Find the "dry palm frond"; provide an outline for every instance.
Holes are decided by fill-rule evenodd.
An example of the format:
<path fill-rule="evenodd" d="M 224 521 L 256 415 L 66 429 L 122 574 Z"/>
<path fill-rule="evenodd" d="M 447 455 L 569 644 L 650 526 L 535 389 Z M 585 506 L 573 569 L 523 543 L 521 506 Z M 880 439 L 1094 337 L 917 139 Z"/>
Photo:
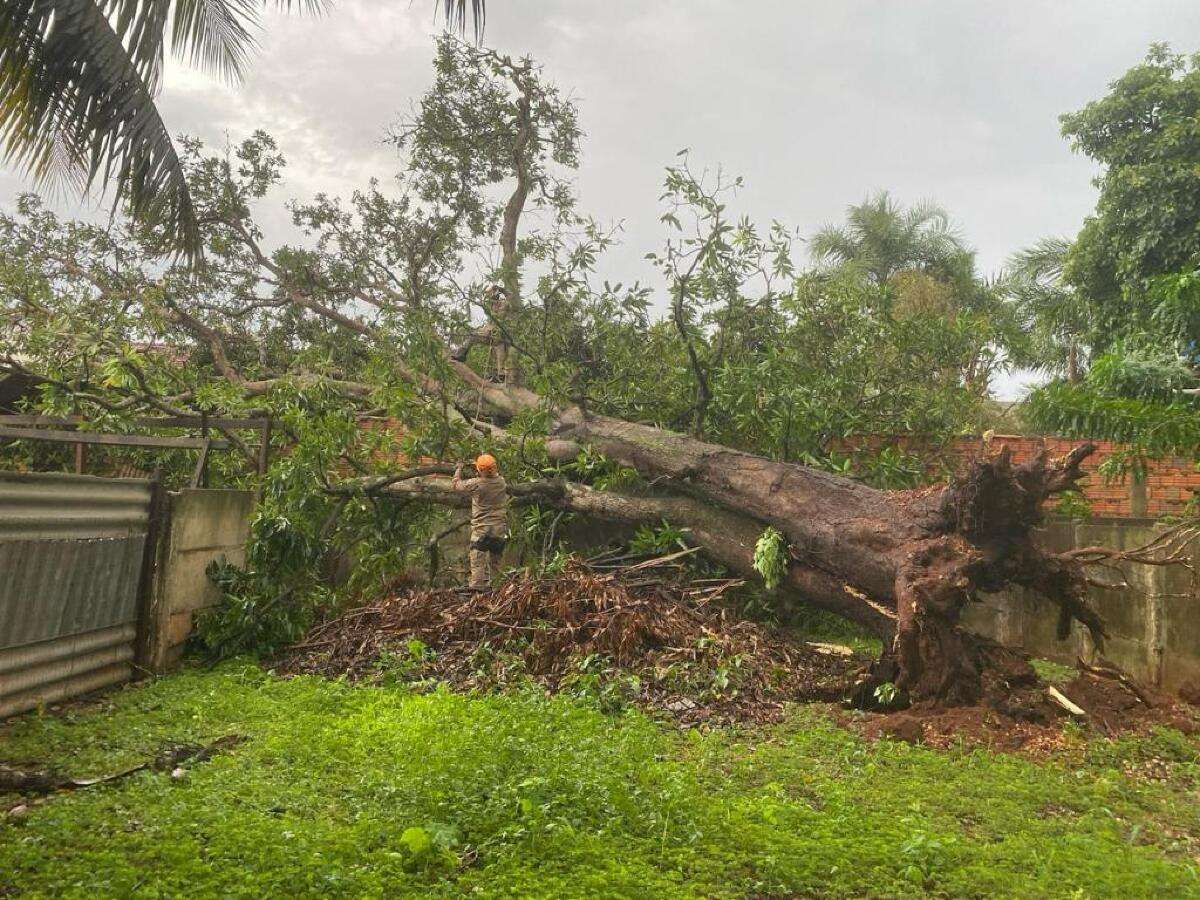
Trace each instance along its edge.
<path fill-rule="evenodd" d="M 465 33 L 468 14 L 472 22 L 475 41 L 479 42 L 482 38 L 486 21 L 486 5 L 485 0 L 443 0 L 443 10 L 448 27 L 461 33 Z"/>

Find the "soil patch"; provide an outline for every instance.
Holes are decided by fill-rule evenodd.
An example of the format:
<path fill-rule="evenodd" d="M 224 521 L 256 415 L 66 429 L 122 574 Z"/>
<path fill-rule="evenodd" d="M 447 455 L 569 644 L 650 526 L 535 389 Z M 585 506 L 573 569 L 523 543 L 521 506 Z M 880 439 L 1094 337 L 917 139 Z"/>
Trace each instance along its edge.
<path fill-rule="evenodd" d="M 1085 712 L 1083 716 L 1072 715 L 1051 700 L 1046 686 L 1022 688 L 1000 704 L 958 707 L 916 707 L 892 713 L 846 719 L 846 723 L 872 740 L 884 737 L 941 749 L 962 745 L 1043 756 L 1065 749 L 1070 743 L 1062 728 L 1070 720 L 1084 728 L 1111 737 L 1123 734 L 1141 734 L 1159 726 L 1174 728 L 1186 734 L 1196 734 L 1200 725 L 1195 708 L 1142 686 L 1108 663 L 1095 666 L 1080 663 L 1079 674 L 1061 689 L 1062 695 Z"/>
<path fill-rule="evenodd" d="M 589 692 L 616 706 L 628 701 L 665 712 L 686 723 L 778 720 L 787 701 L 840 700 L 867 661 L 830 645 L 810 645 L 769 626 L 740 619 L 717 601 L 732 582 L 671 579 L 654 560 L 604 573 L 574 562 L 561 575 L 545 578 L 518 576 L 492 591 L 476 593 L 450 589 L 409 589 L 320 625 L 272 663 L 277 672 L 346 676 L 352 680 L 431 679 L 469 690 L 499 688 L 531 679 L 549 689 Z"/>

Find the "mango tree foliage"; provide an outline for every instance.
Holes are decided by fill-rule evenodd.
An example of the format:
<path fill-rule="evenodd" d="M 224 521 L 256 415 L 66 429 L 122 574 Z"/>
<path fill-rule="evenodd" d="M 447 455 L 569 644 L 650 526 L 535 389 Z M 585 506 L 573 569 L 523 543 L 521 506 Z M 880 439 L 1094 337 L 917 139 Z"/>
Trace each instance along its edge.
<path fill-rule="evenodd" d="M 1172 454 L 1194 456 L 1200 452 L 1200 403 L 1193 392 L 1197 384 L 1195 326 L 1200 314 L 1200 278 L 1193 272 L 1154 279 L 1147 292 L 1150 330 L 1132 329 L 1093 358 L 1085 374 L 1075 382 L 1056 380 L 1031 392 L 1023 406 L 1025 418 L 1039 430 L 1071 436 L 1102 438 L 1129 444 L 1127 456 L 1135 464 L 1145 457 Z"/>
<path fill-rule="evenodd" d="M 1014 257 L 1007 285 L 1029 329 L 1029 340 L 1015 348 L 1014 360 L 1063 377 L 1033 391 L 1024 406 L 1024 417 L 1038 430 L 1128 443 L 1113 471 L 1139 466 L 1145 457 L 1167 454 L 1195 455 L 1200 449 L 1195 390 L 1200 331 L 1200 174 L 1200 57 L 1174 54 L 1164 45 L 1153 45 L 1143 62 L 1113 82 L 1107 95 L 1062 118 L 1063 132 L 1075 148 L 1102 165 L 1099 201 L 1073 243 L 1046 240 Z"/>

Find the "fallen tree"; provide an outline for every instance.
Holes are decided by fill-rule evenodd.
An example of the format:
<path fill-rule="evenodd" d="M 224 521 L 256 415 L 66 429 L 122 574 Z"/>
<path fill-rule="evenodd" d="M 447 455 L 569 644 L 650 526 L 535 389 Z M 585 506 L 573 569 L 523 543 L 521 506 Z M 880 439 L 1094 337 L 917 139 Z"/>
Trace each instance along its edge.
<path fill-rule="evenodd" d="M 1096 646 L 1102 648 L 1106 633 L 1102 622 L 1085 601 L 1086 575 L 1079 559 L 1047 554 L 1035 545 L 1032 534 L 1048 497 L 1072 488 L 1084 473 L 1079 466 L 1095 448 L 1087 443 L 1058 461 L 1041 456 L 1015 467 L 1007 450 L 977 461 L 960 477 L 942 488 L 899 492 L 883 491 L 812 468 L 774 461 L 644 425 L 587 414 L 575 407 L 557 413 L 551 453 L 561 459 L 573 458 L 584 443 L 637 470 L 657 487 L 651 495 L 631 496 L 566 483 L 536 482 L 513 487 L 518 503 L 536 498 L 579 514 L 632 525 L 666 520 L 684 528 L 710 557 L 741 575 L 753 575 L 754 544 L 767 525 L 777 528 L 790 544 L 790 558 L 781 590 L 798 601 L 820 607 L 864 625 L 885 640 L 887 649 L 876 669 L 874 683 L 890 681 L 911 700 L 963 704 L 981 701 L 991 675 L 997 683 L 1034 676 L 1019 656 L 961 629 L 958 620 L 978 590 L 996 591 L 1011 583 L 1029 587 L 1059 607 L 1063 632 L 1075 619 L 1087 627 Z M 387 490 L 460 506 L 463 499 L 419 469 L 413 480 L 397 479 Z M 532 401 L 527 391 L 504 391 L 507 408 Z"/>
<path fill-rule="evenodd" d="M 1007 451 L 976 462 L 960 479 L 942 489 L 923 492 L 883 492 L 849 480 L 796 465 L 780 463 L 627 423 L 577 416 L 565 416 L 559 434 L 591 442 L 608 454 L 723 508 L 774 526 L 786 536 L 793 551 L 788 582 L 799 586 L 806 601 L 862 622 L 885 608 L 894 614 L 882 636 L 892 639 L 879 675 L 913 698 L 968 703 L 981 699 L 984 673 L 1000 652 L 959 628 L 959 616 L 976 591 L 1017 583 L 1040 590 L 1060 605 L 1065 620 L 1080 619 L 1101 647 L 1105 633 L 1101 621 L 1084 602 L 1082 567 L 1045 554 L 1034 546 L 1030 532 L 1041 520 L 1043 502 L 1053 494 L 1072 487 L 1083 474 L 1078 466 L 1095 447 L 1086 444 L 1062 460 L 1051 462 L 1042 457 L 1015 468 Z"/>
<path fill-rule="evenodd" d="M 631 524 L 668 522 L 687 529 L 693 542 L 734 573 L 752 575 L 755 543 L 768 525 L 786 537 L 790 556 L 780 591 L 858 622 L 885 638 L 887 651 L 867 685 L 888 681 L 913 700 L 968 704 L 1033 675 L 1024 661 L 961 630 L 958 620 L 977 592 L 1019 583 L 1058 605 L 1064 637 L 1072 621 L 1082 622 L 1100 647 L 1105 626 L 1084 601 L 1085 566 L 1109 555 L 1049 556 L 1031 539 L 1046 500 L 1078 482 L 1090 444 L 1059 460 L 1040 458 L 1016 467 L 1005 451 L 979 460 L 946 487 L 891 492 L 812 468 L 706 441 L 721 403 L 754 405 L 749 421 L 766 408 L 759 395 L 787 395 L 772 453 L 797 460 L 794 406 L 819 401 L 826 419 L 849 407 L 874 425 L 890 411 L 905 426 L 936 405 L 943 430 L 970 401 L 993 333 L 950 328 L 938 311 L 895 313 L 891 292 L 855 273 L 796 275 L 784 228 L 762 239 L 751 225 L 730 223 L 721 196 L 729 185 L 708 186 L 683 163 L 668 169 L 665 220 L 677 230 L 654 260 L 666 277 L 671 316 L 651 324 L 645 290 L 589 286 L 593 261 L 612 237 L 575 214 L 569 185 L 552 171 L 577 159 L 579 131 L 573 106 L 531 64 L 446 40 L 439 45 L 438 82 L 396 140 L 412 157 L 394 198 L 374 183 L 346 208 L 324 196 L 294 211 L 314 236 L 313 247 L 266 249 L 249 209 L 278 179 L 281 161 L 269 136 L 258 134 L 237 148 L 237 160 L 188 152 L 209 258 L 195 270 L 169 266 L 149 234 L 59 222 L 34 202 L 0 228 L 0 248 L 14 264 L 0 275 L 10 333 L 0 337 L 0 371 L 39 379 L 46 407 L 106 416 L 277 413 L 284 421 L 275 433 L 306 450 L 286 458 L 303 476 L 287 484 L 304 506 L 308 493 L 408 495 L 443 505 L 461 505 L 444 480 L 447 460 L 487 446 L 540 473 L 514 493 L 578 514 Z M 627 493 L 542 477 L 546 453 L 530 464 L 523 454 L 529 441 L 561 462 L 587 448 L 640 472 L 647 487 Z M 402 452 L 438 460 L 415 469 L 381 474 L 378 455 L 349 453 L 364 413 L 400 418 L 415 437 Z M 454 353 L 475 308 L 489 318 L 484 352 Z M 841 399 L 789 391 L 842 365 Z M 459 274 L 494 241 L 499 266 L 465 287 Z M 522 216 L 530 203 L 556 223 L 553 230 L 521 236 Z M 295 593 L 291 582 L 268 585 L 272 597 L 255 611 L 280 608 Z M 535 290 L 521 291 L 527 253 L 544 264 Z M 484 301 L 488 281 L 505 285 L 503 315 Z M 493 344 L 505 345 L 504 371 L 490 371 Z M 513 186 L 506 203 L 496 203 L 494 188 L 506 180 Z M 1165 544 L 1137 561 L 1171 561 Z M 819 452 L 827 435 L 817 429 L 804 446 Z M 287 543 L 302 565 L 308 543 Z M 723 398 L 719 379 L 741 379 Z M 268 564 L 263 582 L 284 579 Z"/>

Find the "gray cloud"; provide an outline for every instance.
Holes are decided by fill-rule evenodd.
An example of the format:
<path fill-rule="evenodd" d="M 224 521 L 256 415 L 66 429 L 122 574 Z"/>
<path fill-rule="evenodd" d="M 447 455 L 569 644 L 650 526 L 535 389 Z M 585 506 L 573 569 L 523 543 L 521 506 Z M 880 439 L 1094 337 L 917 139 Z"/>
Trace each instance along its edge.
<path fill-rule="evenodd" d="M 577 99 L 587 136 L 578 185 L 583 208 L 603 221 L 625 221 L 625 242 L 604 265 L 606 275 L 654 280 L 641 256 L 661 240 L 657 201 L 662 169 L 682 146 L 692 148 L 693 158 L 747 178 L 735 206 L 762 222 L 776 217 L 808 234 L 872 191 L 887 188 L 904 202 L 933 198 L 950 210 L 977 251 L 984 271 L 996 271 L 1010 252 L 1044 234 L 1073 234 L 1094 203 L 1093 168 L 1060 139 L 1057 116 L 1103 94 L 1107 84 L 1140 59 L 1151 41 L 1167 41 L 1181 51 L 1200 50 L 1200 6 L 1184 1 L 963 3 L 946 0 L 860 0 L 838 3 L 789 0 L 496 0 L 490 3 L 487 42 L 503 52 L 533 55 L 555 81 Z M 323 191 L 344 195 L 373 175 L 385 178 L 397 167 L 394 152 L 380 143 L 387 127 L 419 97 L 431 80 L 434 0 L 338 0 L 329 15 L 319 20 L 272 15 L 262 37 L 262 50 L 245 84 L 234 88 L 176 65 L 170 69 L 160 104 L 172 129 L 216 142 L 238 140 L 259 126 L 275 135 L 289 160 L 287 191 L 264 206 L 263 219 L 283 241 L 291 237 L 284 200 Z M 0 170 L 0 204 L 9 202 L 25 184 L 16 174 Z"/>

